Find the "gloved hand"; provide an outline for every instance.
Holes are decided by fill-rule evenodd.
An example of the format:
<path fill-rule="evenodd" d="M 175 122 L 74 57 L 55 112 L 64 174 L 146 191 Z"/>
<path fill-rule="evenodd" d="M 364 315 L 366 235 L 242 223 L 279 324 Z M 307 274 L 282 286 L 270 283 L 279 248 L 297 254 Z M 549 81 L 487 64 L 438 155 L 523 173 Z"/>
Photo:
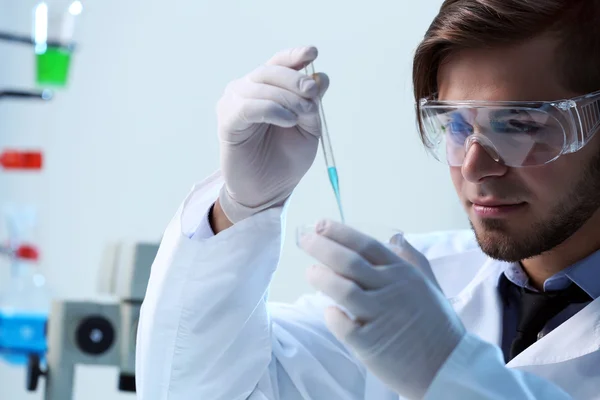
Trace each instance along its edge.
<path fill-rule="evenodd" d="M 311 267 L 308 272 L 309 282 L 317 289 L 331 298 L 355 317 L 351 318 L 338 307 L 331 307 L 326 310 L 325 319 L 327 326 L 338 339 L 352 348 L 358 358 L 375 375 L 395 391 L 406 398 L 417 399 L 423 397 L 439 370 L 465 334 L 465 328 L 437 285 L 428 278 L 420 268 L 430 269 L 425 257 L 396 235 L 396 244 L 398 251 L 392 251 L 380 242 L 344 225 L 329 221 L 325 221 L 317 225 L 317 232 L 304 235 L 299 239 L 300 247 L 323 264 Z"/>
<path fill-rule="evenodd" d="M 328 77 L 321 73 L 314 78 L 298 71 L 317 58 L 317 49 L 313 47 L 302 47 L 286 50 L 278 53 L 265 64 L 248 75 L 229 84 L 217 107 L 221 160 L 221 168 L 225 182 L 219 197 L 220 205 L 228 219 L 234 223 L 265 209 L 283 204 L 314 161 L 321 132 L 317 101 L 327 89 L 329 84 Z"/>

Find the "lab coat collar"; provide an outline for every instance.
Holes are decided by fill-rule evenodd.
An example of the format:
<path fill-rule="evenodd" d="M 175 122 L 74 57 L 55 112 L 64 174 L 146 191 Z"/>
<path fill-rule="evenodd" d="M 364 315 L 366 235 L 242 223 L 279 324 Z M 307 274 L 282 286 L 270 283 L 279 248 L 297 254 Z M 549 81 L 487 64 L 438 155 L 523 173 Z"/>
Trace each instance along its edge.
<path fill-rule="evenodd" d="M 600 350 L 600 299 L 599 297 L 579 312 L 521 353 L 506 365 L 510 367 L 519 367 L 531 365 L 539 365 L 559 363 L 578 358 Z"/>
<path fill-rule="evenodd" d="M 500 345 L 502 337 L 502 303 L 497 286 L 498 279 L 508 264 L 487 258 L 483 265 L 470 283 L 457 295 L 449 300 L 453 307 L 460 317 L 466 329 L 471 332 L 477 334 L 480 338 L 496 345 Z"/>
<path fill-rule="evenodd" d="M 578 358 L 600 350 L 600 299 L 599 297 L 582 310 L 521 353 L 507 364 L 508 368 L 559 363 Z M 478 335 L 483 339 L 493 344 L 500 345 L 502 337 L 502 323 L 503 305 L 498 289 L 499 278 L 509 264 L 504 262 L 488 259 L 481 268 L 473 280 L 456 296 L 449 300 L 461 318 L 467 330 Z"/>

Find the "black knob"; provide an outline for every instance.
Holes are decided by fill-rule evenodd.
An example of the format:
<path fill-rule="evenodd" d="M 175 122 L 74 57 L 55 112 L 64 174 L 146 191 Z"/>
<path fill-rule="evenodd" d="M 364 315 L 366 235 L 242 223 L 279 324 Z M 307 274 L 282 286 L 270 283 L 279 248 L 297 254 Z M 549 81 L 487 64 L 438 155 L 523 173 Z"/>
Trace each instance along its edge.
<path fill-rule="evenodd" d="M 120 373 L 118 387 L 119 391 L 136 393 L 136 390 L 135 375 L 123 373 Z"/>
<path fill-rule="evenodd" d="M 35 354 L 31 354 L 28 358 L 27 372 L 26 379 L 26 390 L 32 392 L 37 390 L 38 383 L 41 376 L 47 376 L 47 370 L 42 370 L 40 367 L 40 359 L 39 355 Z"/>
<path fill-rule="evenodd" d="M 115 338 L 115 332 L 112 324 L 109 320 L 102 316 L 89 316 L 81 321 L 78 326 L 75 333 L 75 339 L 78 347 L 85 353 L 93 355 L 99 355 L 110 349 L 114 342 Z"/>

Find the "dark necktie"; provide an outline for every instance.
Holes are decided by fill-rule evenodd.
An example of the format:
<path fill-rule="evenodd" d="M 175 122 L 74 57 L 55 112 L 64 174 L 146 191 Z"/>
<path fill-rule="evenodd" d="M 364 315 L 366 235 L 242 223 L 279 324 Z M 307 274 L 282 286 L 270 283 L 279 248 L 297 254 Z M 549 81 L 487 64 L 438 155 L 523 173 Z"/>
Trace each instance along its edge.
<path fill-rule="evenodd" d="M 534 292 L 520 287 L 521 295 L 520 313 L 516 336 L 511 345 L 510 354 L 511 360 L 531 345 L 536 341 L 539 333 L 543 329 L 547 322 L 571 304 L 578 303 L 584 303 L 592 300 L 589 295 L 575 284 L 571 284 L 567 289 L 553 292 Z"/>

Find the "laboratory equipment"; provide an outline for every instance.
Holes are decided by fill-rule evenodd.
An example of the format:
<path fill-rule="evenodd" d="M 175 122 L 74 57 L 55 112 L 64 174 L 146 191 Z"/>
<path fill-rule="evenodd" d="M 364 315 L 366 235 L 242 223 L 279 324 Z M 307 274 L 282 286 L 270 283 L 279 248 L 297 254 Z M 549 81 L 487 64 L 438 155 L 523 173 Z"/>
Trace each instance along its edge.
<path fill-rule="evenodd" d="M 150 243 L 141 243 L 127 244 L 122 243 L 108 246 L 104 254 L 105 258 L 101 272 L 101 291 L 111 294 L 111 298 L 92 300 L 79 300 L 57 299 L 52 304 L 47 333 L 48 348 L 46 368 L 36 354 L 29 358 L 26 387 L 30 391 L 36 391 L 40 378 L 44 376 L 46 381 L 43 400 L 73 400 L 73 389 L 75 381 L 75 368 L 77 364 L 112 366 L 119 368 L 118 390 L 126 392 L 135 392 L 135 344 L 140 308 L 145 294 L 151 267 L 158 250 L 158 245 Z"/>
<path fill-rule="evenodd" d="M 66 86 L 72 61 L 72 55 L 77 47 L 74 40 L 75 27 L 83 8 L 82 2 L 78 0 L 47 0 L 37 2 L 33 10 L 33 29 L 30 36 L 14 32 L 0 31 L 0 41 L 6 41 L 11 43 L 29 46 L 33 47 L 36 65 L 35 72 L 35 78 L 37 85 L 45 87 L 51 86 L 61 88 Z M 29 93 L 34 97 L 39 97 L 35 91 L 22 91 L 22 93 Z M 43 92 L 48 93 L 45 89 Z"/>
<path fill-rule="evenodd" d="M 5 41 L 25 45 L 35 45 L 35 41 L 32 37 L 25 35 L 12 33 L 8 32 L 0 31 L 0 41 Z M 46 43 L 50 46 L 60 46 L 60 43 L 56 42 L 52 40 L 48 39 Z M 71 44 L 70 47 L 75 48 L 76 44 Z"/>
<path fill-rule="evenodd" d="M 49 400 L 72 400 L 76 364 L 115 366 L 119 365 L 119 344 L 121 339 L 117 333 L 120 327 L 119 306 L 113 302 L 55 300 L 52 305 L 51 316 L 48 325 L 48 342 L 49 346 L 46 361 L 47 368 L 42 367 L 39 356 L 31 355 L 29 359 L 26 386 L 29 391 L 36 391 L 40 376 L 44 376 L 46 381 L 43 399 Z"/>
<path fill-rule="evenodd" d="M 41 151 L 33 150 L 28 150 L 8 149 L 0 153 L 0 167 L 6 170 L 41 170 L 43 165 L 43 155 Z"/>
<path fill-rule="evenodd" d="M 341 220 L 344 224 L 345 220 L 342 205 L 341 198 L 340 185 L 338 172 L 333 153 L 332 146 L 324 111 L 322 103 L 322 99 L 319 99 L 318 104 L 321 126 L 321 143 L 330 182 L 335 196 L 339 211 Z M 314 65 L 314 63 L 311 63 L 304 68 L 307 75 L 316 76 Z"/>
<path fill-rule="evenodd" d="M 0 100 L 7 99 L 23 99 L 42 100 L 46 101 L 51 100 L 53 96 L 53 92 L 48 89 L 42 90 L 0 90 Z"/>
<path fill-rule="evenodd" d="M 36 60 L 36 80 L 38 85 L 47 86 L 64 87 L 67 83 L 73 49 L 73 37 L 77 18 L 83 10 L 83 6 L 80 0 L 55 0 L 51 1 L 41 1 L 34 7 L 33 37 Z"/>
<path fill-rule="evenodd" d="M 27 259 L 16 257 L 12 260 L 11 271 L 11 278 L 4 287 L 0 296 L 0 356 L 4 361 L 14 365 L 26 365 L 29 354 L 37 354 L 41 359 L 46 351 L 45 329 L 50 301 L 50 297 L 44 276 L 35 267 L 36 259 Z"/>
<path fill-rule="evenodd" d="M 10 259 L 10 278 L 0 291 L 0 357 L 6 362 L 16 365 L 26 365 L 29 354 L 35 354 L 42 358 L 46 350 L 45 329 L 50 303 L 50 294 L 44 277 L 38 269 L 39 252 L 36 246 L 31 242 L 32 232 L 35 222 L 35 211 L 31 208 L 23 207 L 9 209 L 6 213 L 9 235 L 9 244 L 2 246 L 1 253 Z"/>

